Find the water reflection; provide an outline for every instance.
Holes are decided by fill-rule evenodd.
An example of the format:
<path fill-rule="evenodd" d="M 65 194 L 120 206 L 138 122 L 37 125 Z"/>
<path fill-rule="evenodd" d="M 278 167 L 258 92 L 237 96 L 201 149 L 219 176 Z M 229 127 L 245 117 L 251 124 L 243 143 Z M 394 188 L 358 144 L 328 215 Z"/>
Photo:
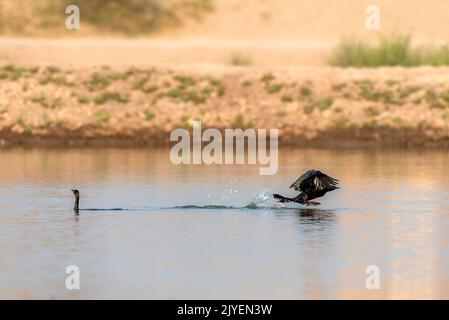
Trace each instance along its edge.
<path fill-rule="evenodd" d="M 316 223 L 321 223 L 325 224 L 335 220 L 336 216 L 334 211 L 330 210 L 316 209 L 298 209 L 294 211 L 296 212 L 295 213 L 299 218 L 303 218 L 304 219 L 299 219 L 301 223 L 309 223 L 307 222 Z"/>
<path fill-rule="evenodd" d="M 282 219 L 293 216 L 295 219 L 298 225 L 316 224 L 320 224 L 325 226 L 330 224 L 336 220 L 336 214 L 335 210 L 330 210 L 315 208 L 296 208 L 292 210 L 274 210 L 273 212 L 275 217 Z"/>

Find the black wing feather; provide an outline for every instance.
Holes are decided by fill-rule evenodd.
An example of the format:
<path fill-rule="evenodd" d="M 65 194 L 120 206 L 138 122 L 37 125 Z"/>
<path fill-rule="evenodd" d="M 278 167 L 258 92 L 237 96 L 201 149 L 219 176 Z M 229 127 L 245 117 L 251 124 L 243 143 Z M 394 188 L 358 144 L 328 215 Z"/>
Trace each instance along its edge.
<path fill-rule="evenodd" d="M 309 170 L 297 179 L 290 187 L 298 191 L 307 192 L 312 190 L 316 191 L 321 190 L 332 190 L 336 189 L 338 184 L 339 180 L 331 177 L 319 171 L 315 170 Z"/>

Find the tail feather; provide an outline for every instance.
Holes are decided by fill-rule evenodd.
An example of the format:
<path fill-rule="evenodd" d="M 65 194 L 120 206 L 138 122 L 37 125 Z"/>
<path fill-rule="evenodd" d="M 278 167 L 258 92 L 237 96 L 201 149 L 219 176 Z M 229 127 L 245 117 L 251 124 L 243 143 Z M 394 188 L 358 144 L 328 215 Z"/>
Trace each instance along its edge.
<path fill-rule="evenodd" d="M 278 194 L 273 194 L 274 199 L 278 200 L 278 201 L 283 203 L 285 202 L 289 202 L 294 201 L 290 198 L 289 198 L 282 196 Z"/>

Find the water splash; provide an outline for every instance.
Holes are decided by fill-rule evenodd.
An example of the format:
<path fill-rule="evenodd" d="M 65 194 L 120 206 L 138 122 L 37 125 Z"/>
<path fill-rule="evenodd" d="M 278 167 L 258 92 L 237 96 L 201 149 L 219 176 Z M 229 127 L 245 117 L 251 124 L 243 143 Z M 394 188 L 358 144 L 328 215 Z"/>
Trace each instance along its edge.
<path fill-rule="evenodd" d="M 223 191 L 221 195 L 217 197 L 212 197 L 209 192 L 205 195 L 211 202 L 213 207 L 214 206 L 233 207 L 233 202 L 234 204 L 237 199 L 238 201 L 239 194 L 239 190 L 233 186 L 237 182 L 237 178 L 232 178 L 234 179 L 231 179 L 228 185 Z"/>
<path fill-rule="evenodd" d="M 254 196 L 250 203 L 245 207 L 248 208 L 253 209 L 264 208 L 270 208 L 283 207 L 278 205 L 278 203 L 273 201 L 273 198 L 271 193 L 271 189 L 266 189 Z"/>
<path fill-rule="evenodd" d="M 250 202 L 250 203 L 245 206 L 240 205 L 236 205 L 236 203 L 239 203 L 239 198 L 240 194 L 238 189 L 234 188 L 234 184 L 238 180 L 234 178 L 229 183 L 220 196 L 213 196 L 209 193 L 205 194 L 211 204 L 203 205 L 182 205 L 173 207 L 171 208 L 178 209 L 280 209 L 287 208 L 287 206 L 274 200 L 272 194 L 271 189 L 265 189 L 255 195 Z"/>

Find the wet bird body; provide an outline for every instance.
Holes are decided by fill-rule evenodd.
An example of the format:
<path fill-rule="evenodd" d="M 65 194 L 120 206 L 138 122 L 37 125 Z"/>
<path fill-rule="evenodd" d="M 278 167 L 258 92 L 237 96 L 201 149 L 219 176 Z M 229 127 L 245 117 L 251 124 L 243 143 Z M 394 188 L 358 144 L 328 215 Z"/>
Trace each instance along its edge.
<path fill-rule="evenodd" d="M 72 189 L 73 194 L 74 192 L 75 198 L 74 210 L 78 215 L 79 209 L 79 203 L 80 195 L 78 190 L 74 189 Z"/>
<path fill-rule="evenodd" d="M 296 197 L 290 198 L 282 196 L 278 194 L 273 194 L 273 197 L 280 202 L 294 202 L 307 205 L 318 205 L 321 203 L 310 201 L 323 196 L 328 192 L 338 189 L 338 180 L 331 177 L 319 171 L 315 170 L 309 170 L 304 174 L 297 179 L 290 187 L 297 191 L 301 191 Z"/>

